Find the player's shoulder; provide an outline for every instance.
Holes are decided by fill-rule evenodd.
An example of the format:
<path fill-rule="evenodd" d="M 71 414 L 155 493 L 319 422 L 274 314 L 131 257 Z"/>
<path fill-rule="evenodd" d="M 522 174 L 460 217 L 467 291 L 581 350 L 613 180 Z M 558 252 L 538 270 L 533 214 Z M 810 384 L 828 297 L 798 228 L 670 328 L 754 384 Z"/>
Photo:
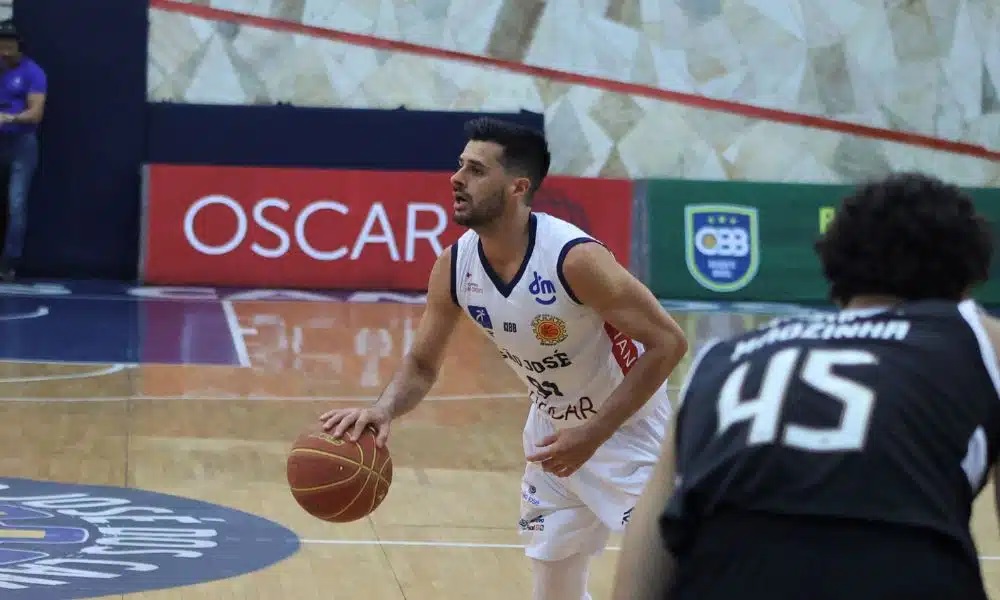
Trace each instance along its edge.
<path fill-rule="evenodd" d="M 536 242 L 562 244 L 575 239 L 595 239 L 576 225 L 560 218 L 541 212 L 533 212 L 532 214 L 535 221 L 536 237 Z"/>
<path fill-rule="evenodd" d="M 446 252 L 456 258 L 460 255 L 476 250 L 478 246 L 479 238 L 478 234 L 474 231 L 470 229 L 464 232 L 452 245 Z"/>
<path fill-rule="evenodd" d="M 554 259 L 558 270 L 562 273 L 568 258 L 587 263 L 591 261 L 590 252 L 597 250 L 599 246 L 606 248 L 605 244 L 575 225 L 569 222 L 545 213 L 533 213 L 535 224 L 535 252 L 549 260 Z"/>

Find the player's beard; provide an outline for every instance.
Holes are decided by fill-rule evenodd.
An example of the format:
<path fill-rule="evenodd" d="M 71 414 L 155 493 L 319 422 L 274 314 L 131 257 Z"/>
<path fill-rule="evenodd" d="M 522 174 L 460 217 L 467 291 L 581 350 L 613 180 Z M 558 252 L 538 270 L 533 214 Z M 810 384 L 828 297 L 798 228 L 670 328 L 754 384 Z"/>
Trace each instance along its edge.
<path fill-rule="evenodd" d="M 480 200 L 468 200 L 465 205 L 465 209 L 463 213 L 454 212 L 453 219 L 456 224 L 473 229 L 488 226 L 500 218 L 504 211 L 505 201 L 505 191 L 501 189 L 494 193 Z"/>

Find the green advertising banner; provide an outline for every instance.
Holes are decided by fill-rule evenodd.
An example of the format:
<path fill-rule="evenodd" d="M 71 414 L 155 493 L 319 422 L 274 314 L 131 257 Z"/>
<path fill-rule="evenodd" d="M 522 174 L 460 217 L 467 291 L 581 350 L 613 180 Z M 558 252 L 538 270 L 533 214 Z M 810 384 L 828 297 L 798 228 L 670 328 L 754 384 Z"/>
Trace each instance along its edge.
<path fill-rule="evenodd" d="M 853 186 L 835 185 L 717 182 L 682 180 L 651 180 L 645 182 L 648 248 L 647 283 L 657 296 L 663 298 L 722 301 L 760 301 L 806 303 L 828 303 L 827 290 L 813 246 L 816 239 L 829 223 L 841 198 L 852 191 Z M 994 224 L 994 239 L 1000 252 L 1000 189 L 968 189 L 979 207 Z M 994 260 L 994 276 L 976 295 L 982 303 L 1000 304 L 1000 260 Z"/>

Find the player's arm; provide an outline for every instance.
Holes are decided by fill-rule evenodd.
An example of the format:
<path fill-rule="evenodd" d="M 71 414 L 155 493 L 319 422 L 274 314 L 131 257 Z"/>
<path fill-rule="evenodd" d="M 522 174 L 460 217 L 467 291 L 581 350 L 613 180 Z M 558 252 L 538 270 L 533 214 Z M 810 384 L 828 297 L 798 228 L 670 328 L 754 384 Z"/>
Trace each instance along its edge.
<path fill-rule="evenodd" d="M 400 366 L 374 406 L 386 410 L 392 419 L 412 411 L 426 395 L 436 381 L 444 358 L 447 345 L 461 314 L 459 308 L 451 298 L 451 268 L 452 252 L 449 246 L 437 259 L 430 275 L 425 310 L 420 320 L 411 346 Z"/>
<path fill-rule="evenodd" d="M 563 265 L 563 275 L 572 292 L 581 303 L 592 308 L 607 322 L 623 334 L 644 345 L 646 352 L 633 363 L 621 383 L 608 399 L 591 425 L 605 437 L 609 437 L 649 400 L 681 361 L 688 347 L 684 332 L 674 319 L 665 311 L 651 292 L 618 262 L 608 249 L 598 243 L 581 243 L 568 250 Z"/>
<path fill-rule="evenodd" d="M 613 585 L 612 600 L 663 600 L 672 584 L 675 560 L 664 544 L 659 531 L 658 517 L 666 505 L 674 489 L 675 474 L 674 443 L 675 430 L 673 424 L 662 448 L 661 455 L 648 482 L 633 511 L 628 526 L 625 531 Z"/>
<path fill-rule="evenodd" d="M 350 427 L 354 429 L 348 439 L 356 439 L 368 424 L 375 426 L 378 433 L 377 441 L 383 445 L 388 435 L 388 425 L 390 421 L 413 410 L 424 398 L 436 381 L 445 353 L 448 342 L 461 314 L 451 295 L 451 249 L 447 248 L 436 260 L 429 278 L 426 304 L 411 346 L 389 383 L 374 405 L 366 409 L 335 409 L 320 416 L 325 428 L 338 438 Z"/>

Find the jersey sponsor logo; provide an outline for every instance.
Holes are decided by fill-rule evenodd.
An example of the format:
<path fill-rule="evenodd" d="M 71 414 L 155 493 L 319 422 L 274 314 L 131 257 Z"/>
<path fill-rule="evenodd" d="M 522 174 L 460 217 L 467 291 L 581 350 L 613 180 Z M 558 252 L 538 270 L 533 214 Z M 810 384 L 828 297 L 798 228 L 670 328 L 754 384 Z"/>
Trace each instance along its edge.
<path fill-rule="evenodd" d="M 555 352 L 538 360 L 530 359 L 517 356 L 507 349 L 501 349 L 500 353 L 503 358 L 530 372 L 537 373 L 542 373 L 549 370 L 567 367 L 574 364 L 567 353 L 559 351 Z"/>
<path fill-rule="evenodd" d="M 556 387 L 555 391 L 548 389 L 540 390 L 531 393 L 530 397 L 536 408 L 552 420 L 561 421 L 575 420 L 582 421 L 597 415 L 592 399 L 586 396 L 580 397 L 574 402 L 569 403 L 551 404 L 545 399 L 554 395 L 560 398 L 565 398 Z M 544 389 L 544 385 L 553 382 L 539 382 Z M 532 382 L 533 386 L 537 382 Z"/>
<path fill-rule="evenodd" d="M 704 205 L 686 205 L 685 210 L 685 246 L 687 266 L 693 278 L 704 288 L 718 292 L 732 292 L 742 289 L 750 283 L 757 273 L 760 261 L 758 213 L 755 208 L 735 205 L 708 204 Z"/>
<path fill-rule="evenodd" d="M 0 488 L 0 597 L 11 600 L 50 600 L 112 596 L 157 589 L 184 586 L 249 573 L 279 562 L 297 551 L 300 543 L 294 533 L 275 523 L 253 515 L 203 502 L 139 490 L 113 487 L 75 485 L 19 479 L 2 478 Z"/>
<path fill-rule="evenodd" d="M 561 343 L 567 338 L 568 334 L 565 322 L 561 319 L 551 315 L 544 314 L 535 316 L 531 324 L 534 334 L 542 345 L 555 345 Z"/>
<path fill-rule="evenodd" d="M 466 281 L 463 286 L 463 290 L 467 293 L 483 294 L 483 290 L 481 286 L 474 282 L 470 281 Z M 471 272 L 467 272 L 465 276 L 466 280 L 470 279 L 472 276 Z"/>
<path fill-rule="evenodd" d="M 493 333 L 493 325 L 489 313 L 485 307 L 473 305 L 469 305 L 468 308 L 470 315 L 475 322 L 481 326 L 491 334 Z"/>
<path fill-rule="evenodd" d="M 517 333 L 517 327 L 515 323 L 507 321 L 503 322 L 503 328 L 504 332 L 511 333 Z"/>
<path fill-rule="evenodd" d="M 537 489 L 534 485 L 528 484 L 522 490 L 522 500 L 527 503 L 537 507 L 541 504 L 540 500 L 535 496 Z"/>
<path fill-rule="evenodd" d="M 533 296 L 535 301 L 539 304 L 546 305 L 552 305 L 556 300 L 556 288 L 551 280 L 542 278 L 537 271 L 534 271 L 532 280 L 528 288 L 529 292 Z"/>
<path fill-rule="evenodd" d="M 539 532 L 544 531 L 544 516 L 538 516 L 530 520 L 521 518 L 519 521 L 519 527 L 522 532 L 533 531 L 537 531 Z"/>
<path fill-rule="evenodd" d="M 611 342 L 612 348 L 612 353 L 623 374 L 628 373 L 639 356 L 639 349 L 635 342 L 627 335 L 619 331 L 609 323 L 605 323 L 604 328 Z"/>

